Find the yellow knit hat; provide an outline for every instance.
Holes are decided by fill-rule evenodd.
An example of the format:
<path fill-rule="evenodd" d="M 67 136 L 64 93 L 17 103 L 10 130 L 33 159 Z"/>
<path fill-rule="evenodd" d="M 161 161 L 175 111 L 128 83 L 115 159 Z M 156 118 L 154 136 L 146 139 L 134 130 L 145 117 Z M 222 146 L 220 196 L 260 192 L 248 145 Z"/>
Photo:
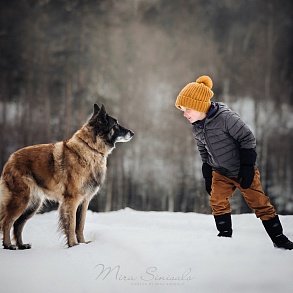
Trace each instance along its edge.
<path fill-rule="evenodd" d="M 186 85 L 180 92 L 176 100 L 175 106 L 182 111 L 182 107 L 187 108 L 193 109 L 199 112 L 204 112 L 206 113 L 209 109 L 211 105 L 210 99 L 212 98 L 214 94 L 212 90 L 213 82 L 209 76 L 200 76 L 197 80 Z"/>

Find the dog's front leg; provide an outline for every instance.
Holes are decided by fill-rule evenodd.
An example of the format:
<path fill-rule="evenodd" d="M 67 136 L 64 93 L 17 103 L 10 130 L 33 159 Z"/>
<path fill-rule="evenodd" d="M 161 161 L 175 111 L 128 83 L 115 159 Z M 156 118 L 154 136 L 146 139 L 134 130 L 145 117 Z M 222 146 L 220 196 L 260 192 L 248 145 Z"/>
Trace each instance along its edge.
<path fill-rule="evenodd" d="M 78 245 L 78 244 L 75 233 L 76 221 L 76 217 L 77 205 L 76 201 L 72 200 L 66 200 L 61 204 L 60 209 L 60 214 L 59 223 L 60 227 L 63 231 L 65 234 L 67 241 L 68 248 L 73 246 Z"/>
<path fill-rule="evenodd" d="M 90 201 L 85 199 L 80 205 L 77 210 L 76 215 L 76 234 L 78 243 L 90 243 L 85 241 L 83 233 L 85 223 L 86 213 L 88 208 L 89 202 Z"/>

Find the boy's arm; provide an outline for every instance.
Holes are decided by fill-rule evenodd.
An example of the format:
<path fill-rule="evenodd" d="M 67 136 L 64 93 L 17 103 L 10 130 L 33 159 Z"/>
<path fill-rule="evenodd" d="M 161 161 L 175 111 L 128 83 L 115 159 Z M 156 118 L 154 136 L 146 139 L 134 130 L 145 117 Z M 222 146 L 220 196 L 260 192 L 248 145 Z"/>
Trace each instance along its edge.
<path fill-rule="evenodd" d="M 207 151 L 203 143 L 201 142 L 199 141 L 201 140 L 197 140 L 197 146 L 200 153 L 201 158 L 203 163 L 207 163 L 208 155 Z"/>
<path fill-rule="evenodd" d="M 225 123 L 226 129 L 231 136 L 239 143 L 240 147 L 240 149 L 255 149 L 256 147 L 256 141 L 255 137 L 252 132 L 249 128 L 246 123 L 244 123 L 237 113 L 232 112 L 228 115 L 227 115 Z"/>
<path fill-rule="evenodd" d="M 249 128 L 241 119 L 238 114 L 232 112 L 231 114 L 227 116 L 226 121 L 226 128 L 228 132 L 239 144 L 240 148 L 239 152 L 240 160 L 240 169 L 238 178 L 241 186 L 244 190 L 250 187 L 253 181 L 254 176 L 255 172 L 254 167 L 256 160 L 257 155 L 255 150 L 256 146 L 256 140 L 253 134 Z"/>
<path fill-rule="evenodd" d="M 212 176 L 212 168 L 207 162 L 208 154 L 206 149 L 204 145 L 198 139 L 197 143 L 198 149 L 200 153 L 203 164 L 202 165 L 202 172 L 205 182 L 205 187 L 208 194 L 211 194 Z"/>

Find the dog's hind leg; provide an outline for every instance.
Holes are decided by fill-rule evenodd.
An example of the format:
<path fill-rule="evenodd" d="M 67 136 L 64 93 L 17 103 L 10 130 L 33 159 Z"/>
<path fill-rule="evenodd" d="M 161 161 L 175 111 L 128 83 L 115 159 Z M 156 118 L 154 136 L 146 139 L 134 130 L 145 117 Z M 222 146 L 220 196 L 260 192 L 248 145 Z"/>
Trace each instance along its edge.
<path fill-rule="evenodd" d="M 40 206 L 41 202 L 41 200 L 40 198 L 36 198 L 25 210 L 21 215 L 15 222 L 13 226 L 14 228 L 14 237 L 16 241 L 16 244 L 19 249 L 29 249 L 31 248 L 31 244 L 23 244 L 22 238 L 22 234 L 23 228 L 27 220 L 31 218 L 36 212 Z"/>
<path fill-rule="evenodd" d="M 22 193 L 23 194 L 13 195 L 13 194 L 5 206 L 2 224 L 3 236 L 3 248 L 13 250 L 17 249 L 17 246 L 12 244 L 11 242 L 10 231 L 15 221 L 19 218 L 26 208 L 28 204 L 29 200 L 29 191 L 28 188 L 26 194 Z"/>
<path fill-rule="evenodd" d="M 3 228 L 2 226 L 3 234 L 3 245 L 4 249 L 16 250 L 17 248 L 17 246 L 12 244 L 11 241 L 10 235 L 10 231 L 12 227 L 14 221 L 13 218 L 5 217 L 4 216 L 3 223 Z"/>
<path fill-rule="evenodd" d="M 60 207 L 59 213 L 60 213 L 59 219 L 59 223 L 60 227 L 63 231 L 65 234 L 67 241 L 68 248 L 73 246 L 78 245 L 78 244 L 75 233 L 76 221 L 76 213 L 78 205 L 78 204 L 75 200 L 71 199 L 65 199 L 62 203 Z"/>
<path fill-rule="evenodd" d="M 89 200 L 84 200 L 80 205 L 77 210 L 76 215 L 76 234 L 78 243 L 90 243 L 86 241 L 85 241 L 83 233 L 85 223 L 86 213 L 88 208 L 89 202 Z"/>

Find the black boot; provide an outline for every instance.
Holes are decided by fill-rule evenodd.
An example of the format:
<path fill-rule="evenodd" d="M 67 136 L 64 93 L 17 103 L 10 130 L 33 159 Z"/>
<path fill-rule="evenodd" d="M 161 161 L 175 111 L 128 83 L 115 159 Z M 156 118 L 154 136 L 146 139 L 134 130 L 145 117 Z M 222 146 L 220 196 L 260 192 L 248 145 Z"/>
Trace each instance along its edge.
<path fill-rule="evenodd" d="M 269 220 L 262 221 L 266 231 L 273 242 L 275 247 L 291 250 L 293 249 L 293 244 L 283 233 L 283 229 L 279 219 L 278 215 L 273 218 Z"/>
<path fill-rule="evenodd" d="M 226 214 L 214 216 L 216 224 L 217 230 L 218 228 L 219 234 L 216 236 L 223 237 L 232 237 L 232 229 L 231 214 L 229 213 Z"/>

